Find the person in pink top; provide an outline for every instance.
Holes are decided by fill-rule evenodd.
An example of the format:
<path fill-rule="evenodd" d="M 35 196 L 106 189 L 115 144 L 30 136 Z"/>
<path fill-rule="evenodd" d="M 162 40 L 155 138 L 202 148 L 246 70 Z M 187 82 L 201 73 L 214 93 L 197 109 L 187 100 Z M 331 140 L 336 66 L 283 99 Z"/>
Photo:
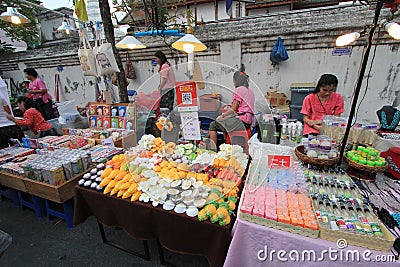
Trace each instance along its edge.
<path fill-rule="evenodd" d="M 46 120 L 53 119 L 54 117 L 54 113 L 52 99 L 51 95 L 49 94 L 45 84 L 39 77 L 38 79 L 38 74 L 36 70 L 32 68 L 25 68 L 24 71 L 25 77 L 30 81 L 29 85 L 29 89 L 28 93 L 31 94 L 36 108 L 37 108 Z"/>
<path fill-rule="evenodd" d="M 255 98 L 254 93 L 249 87 L 249 79 L 248 75 L 244 72 L 244 68 L 242 65 L 242 70 L 236 71 L 233 77 L 233 81 L 235 88 L 232 99 L 232 103 L 229 109 L 216 118 L 216 120 L 210 123 L 209 131 L 209 135 L 211 140 L 211 149 L 216 151 L 217 137 L 217 132 L 219 131 L 225 134 L 230 132 L 235 131 L 245 130 L 250 128 L 253 122 L 254 118 L 254 112 Z"/>
<path fill-rule="evenodd" d="M 336 76 L 332 74 L 323 74 L 320 78 L 318 82 L 314 92 L 306 97 L 303 102 L 302 108 L 300 113 L 303 114 L 304 128 L 303 134 L 306 136 L 310 134 L 319 134 L 321 128 L 323 116 L 331 115 L 340 116 L 344 111 L 344 102 L 343 97 L 339 94 L 335 93 L 338 84 L 338 80 Z"/>
<path fill-rule="evenodd" d="M 159 65 L 160 83 L 158 87 L 161 97 L 160 108 L 168 108 L 171 112 L 174 107 L 175 87 L 176 79 L 173 70 L 164 53 L 160 51 L 156 51 L 155 55 L 157 62 Z"/>

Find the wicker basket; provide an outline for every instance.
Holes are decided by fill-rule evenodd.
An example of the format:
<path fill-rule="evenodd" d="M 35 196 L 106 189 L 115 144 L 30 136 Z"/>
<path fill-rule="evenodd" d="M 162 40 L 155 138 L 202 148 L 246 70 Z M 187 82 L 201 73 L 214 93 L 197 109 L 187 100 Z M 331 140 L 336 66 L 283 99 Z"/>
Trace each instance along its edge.
<path fill-rule="evenodd" d="M 305 163 L 311 164 L 314 165 L 320 165 L 331 166 L 336 165 L 339 161 L 339 157 L 338 157 L 331 159 L 321 159 L 309 157 L 305 154 L 305 149 L 303 145 L 299 145 L 301 146 L 297 146 L 295 150 L 295 153 L 298 158 Z"/>
<path fill-rule="evenodd" d="M 361 164 L 358 163 L 351 160 L 345 154 L 344 158 L 345 160 L 349 165 L 349 166 L 355 169 L 368 172 L 372 172 L 376 173 L 378 172 L 382 172 L 386 170 L 388 165 L 386 161 L 386 164 L 383 166 L 369 166 Z"/>

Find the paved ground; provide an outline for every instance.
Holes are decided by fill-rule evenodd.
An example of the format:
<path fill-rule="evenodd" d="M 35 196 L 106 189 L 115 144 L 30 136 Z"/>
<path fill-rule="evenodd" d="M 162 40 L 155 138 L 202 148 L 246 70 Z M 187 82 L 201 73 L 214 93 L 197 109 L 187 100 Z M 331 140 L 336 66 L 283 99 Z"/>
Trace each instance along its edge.
<path fill-rule="evenodd" d="M 149 241 L 151 261 L 146 261 L 109 246 L 102 243 L 96 220 L 92 217 L 84 223 L 72 229 L 68 229 L 65 222 L 57 219 L 54 219 L 49 222 L 45 219 L 37 219 L 35 213 L 28 209 L 21 210 L 8 200 L 0 201 L 0 229 L 10 234 L 13 238 L 13 242 L 0 260 L 0 266 L 11 266 L 15 267 L 24 266 L 122 266 L 161 266 L 158 255 L 156 242 Z M 192 267 L 197 267 L 208 266 L 206 258 L 201 257 L 175 254 L 170 252 L 165 252 L 165 258 L 178 266 Z M 115 242 L 121 242 L 125 246 L 142 250 L 142 242 L 130 238 L 125 234 L 123 230 L 119 230 L 113 227 L 106 227 L 107 236 Z"/>

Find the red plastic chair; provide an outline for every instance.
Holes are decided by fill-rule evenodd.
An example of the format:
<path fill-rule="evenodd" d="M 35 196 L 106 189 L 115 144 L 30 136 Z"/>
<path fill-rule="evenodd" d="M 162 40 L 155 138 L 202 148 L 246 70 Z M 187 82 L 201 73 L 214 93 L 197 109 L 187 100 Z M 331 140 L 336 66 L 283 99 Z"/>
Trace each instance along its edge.
<path fill-rule="evenodd" d="M 248 129 L 239 131 L 234 131 L 226 134 L 226 141 L 225 139 L 226 144 L 232 144 L 239 145 L 243 147 L 246 154 L 248 154 L 248 141 L 251 136 L 251 130 L 249 127 Z"/>

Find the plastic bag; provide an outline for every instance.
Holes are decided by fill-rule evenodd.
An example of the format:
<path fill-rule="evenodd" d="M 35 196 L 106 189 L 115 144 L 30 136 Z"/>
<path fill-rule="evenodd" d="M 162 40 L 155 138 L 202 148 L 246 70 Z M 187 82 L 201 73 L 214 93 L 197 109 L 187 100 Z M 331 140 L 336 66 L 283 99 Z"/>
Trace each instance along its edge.
<path fill-rule="evenodd" d="M 270 56 L 270 60 L 275 64 L 286 60 L 290 58 L 289 57 L 283 43 L 282 39 L 279 36 L 271 52 Z"/>
<path fill-rule="evenodd" d="M 59 119 L 58 118 L 60 124 L 64 124 L 74 122 L 78 119 L 80 119 L 80 115 L 76 108 L 74 99 L 70 101 L 68 101 L 62 102 L 57 104 L 57 108 L 60 116 Z"/>

